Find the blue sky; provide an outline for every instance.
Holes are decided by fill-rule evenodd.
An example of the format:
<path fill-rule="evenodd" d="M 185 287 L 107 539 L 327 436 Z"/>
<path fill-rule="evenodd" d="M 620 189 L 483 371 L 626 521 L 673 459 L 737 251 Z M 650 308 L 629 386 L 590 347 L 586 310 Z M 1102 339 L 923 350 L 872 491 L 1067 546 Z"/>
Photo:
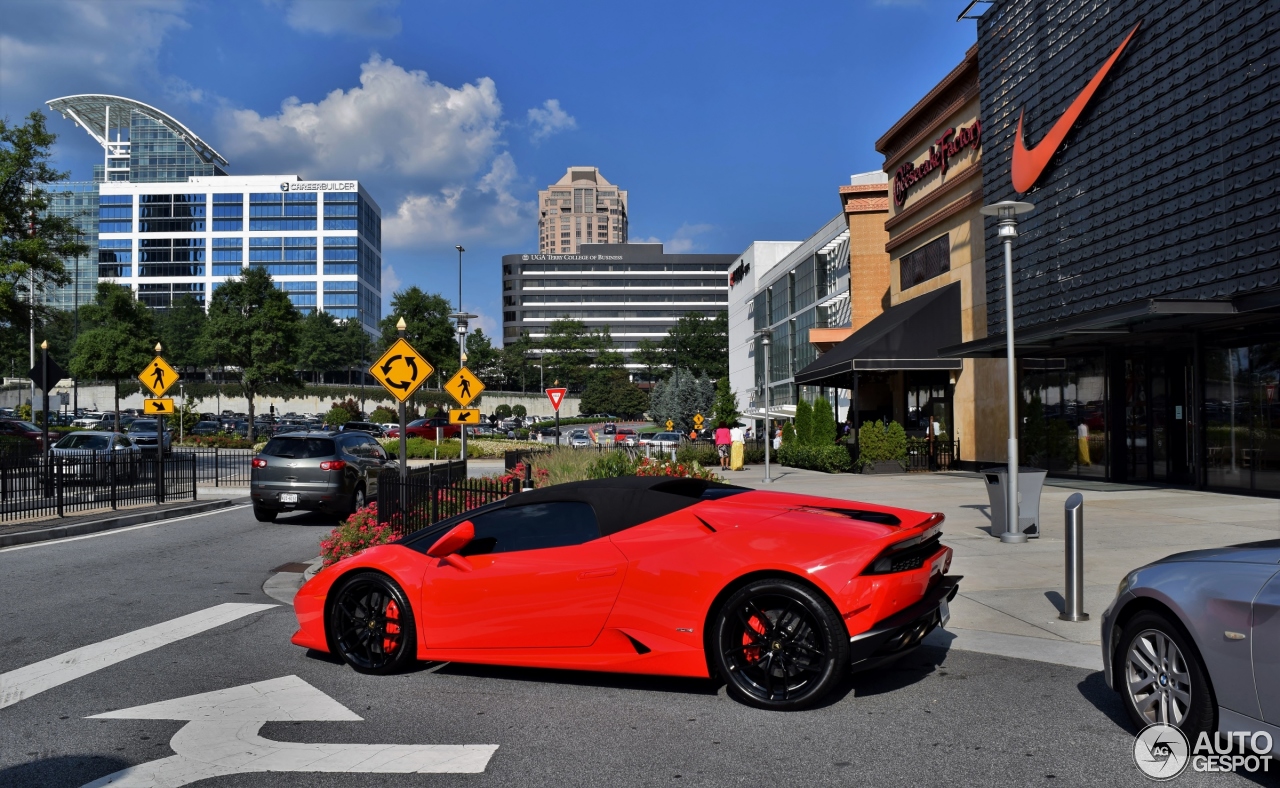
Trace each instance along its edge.
<path fill-rule="evenodd" d="M 973 21 L 955 22 L 963 0 L 843 0 L 803 3 L 714 2 L 582 3 L 493 2 L 403 3 L 393 0 L 111 0 L 0 0 L 6 23 L 0 31 L 0 113 L 14 121 L 52 97 L 89 91 L 124 95 L 158 106 L 183 121 L 230 160 L 234 174 L 297 173 L 307 178 L 360 178 L 378 200 L 384 216 L 384 284 L 417 285 L 456 298 L 456 243 L 467 246 L 463 302 L 492 336 L 500 325 L 500 256 L 536 250 L 535 191 L 558 179 L 569 165 L 597 165 L 606 178 L 630 191 L 631 240 L 661 240 L 670 250 L 738 253 L 756 239 L 802 239 L 839 211 L 837 188 L 853 173 L 882 168 L 873 142 L 960 60 L 976 38 Z M 86 180 L 102 153 L 87 135 L 55 115 L 59 166 Z"/>

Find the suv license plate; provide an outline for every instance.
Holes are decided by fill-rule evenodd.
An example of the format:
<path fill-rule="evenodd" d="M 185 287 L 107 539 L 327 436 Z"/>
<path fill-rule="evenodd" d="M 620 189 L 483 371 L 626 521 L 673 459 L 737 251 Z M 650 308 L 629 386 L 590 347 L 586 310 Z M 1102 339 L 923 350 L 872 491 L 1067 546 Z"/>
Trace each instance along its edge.
<path fill-rule="evenodd" d="M 298 493 L 280 493 L 280 501 L 283 503 L 298 503 Z"/>

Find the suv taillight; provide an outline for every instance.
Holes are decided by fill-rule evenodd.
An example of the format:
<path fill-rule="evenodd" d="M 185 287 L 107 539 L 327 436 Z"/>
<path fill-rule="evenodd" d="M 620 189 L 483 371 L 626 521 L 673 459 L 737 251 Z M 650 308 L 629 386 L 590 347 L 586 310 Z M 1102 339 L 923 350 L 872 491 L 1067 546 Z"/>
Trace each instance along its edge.
<path fill-rule="evenodd" d="M 252 467 L 257 468 L 263 468 L 267 467 L 267 462 L 265 459 L 257 458 L 252 458 Z"/>
<path fill-rule="evenodd" d="M 320 464 L 320 469 L 328 471 L 335 470 L 340 470 L 346 467 L 346 461 L 338 460 L 331 461 L 322 461 Z"/>

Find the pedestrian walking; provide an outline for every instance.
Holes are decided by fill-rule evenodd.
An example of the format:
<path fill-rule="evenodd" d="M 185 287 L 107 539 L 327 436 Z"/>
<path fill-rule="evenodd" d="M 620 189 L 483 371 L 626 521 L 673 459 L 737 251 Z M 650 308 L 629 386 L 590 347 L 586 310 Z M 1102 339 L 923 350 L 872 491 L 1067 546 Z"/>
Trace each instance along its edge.
<path fill-rule="evenodd" d="M 742 426 L 736 425 L 730 429 L 730 470 L 737 471 L 743 470 L 744 462 L 745 438 Z"/>
<path fill-rule="evenodd" d="M 777 429 L 773 438 L 773 449 L 776 451 L 781 448 L 783 431 L 780 427 L 779 429 Z"/>
<path fill-rule="evenodd" d="M 729 470 L 729 456 L 731 444 L 731 433 L 724 421 L 720 421 L 714 434 L 715 445 L 721 469 L 724 470 Z"/>

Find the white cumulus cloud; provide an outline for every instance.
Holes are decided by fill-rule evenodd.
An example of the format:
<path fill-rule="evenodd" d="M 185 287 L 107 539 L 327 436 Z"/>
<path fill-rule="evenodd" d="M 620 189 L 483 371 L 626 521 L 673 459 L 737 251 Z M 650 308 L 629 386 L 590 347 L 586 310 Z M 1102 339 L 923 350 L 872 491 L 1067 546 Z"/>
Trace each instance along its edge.
<path fill-rule="evenodd" d="M 662 243 L 665 253 L 673 254 L 690 253 L 698 250 L 702 247 L 696 238 L 716 229 L 714 225 L 703 223 L 695 224 L 683 223 L 672 236 L 665 240 L 654 236 L 632 239 L 630 243 Z"/>
<path fill-rule="evenodd" d="M 527 111 L 527 119 L 532 130 L 531 139 L 536 143 L 562 131 L 577 129 L 577 121 L 562 108 L 558 99 L 548 99 L 539 108 L 532 108 Z"/>

